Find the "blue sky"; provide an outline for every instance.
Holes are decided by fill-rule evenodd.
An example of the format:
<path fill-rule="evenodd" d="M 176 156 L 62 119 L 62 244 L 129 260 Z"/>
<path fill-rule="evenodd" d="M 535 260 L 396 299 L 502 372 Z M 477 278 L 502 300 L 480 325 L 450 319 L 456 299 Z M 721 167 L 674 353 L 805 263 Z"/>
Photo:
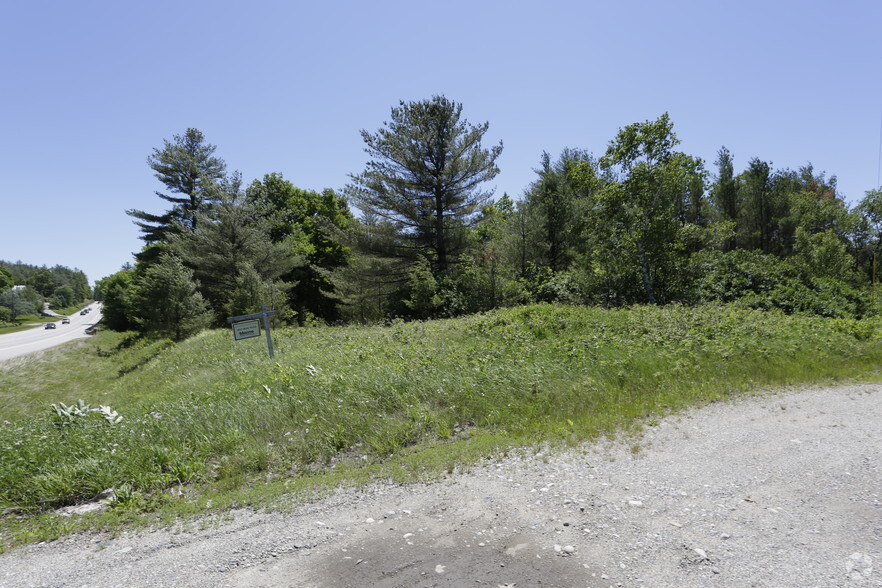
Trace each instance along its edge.
<path fill-rule="evenodd" d="M 138 230 L 124 211 L 132 208 L 161 213 L 167 204 L 153 193 L 163 188 L 145 163 L 153 148 L 190 127 L 199 128 L 232 170 L 240 170 L 247 182 L 275 171 L 305 189 L 342 188 L 366 162 L 359 130 L 376 131 L 400 100 L 421 100 L 440 93 L 463 104 L 463 115 L 473 123 L 489 122 L 486 144 L 504 143 L 495 190 L 518 198 L 533 179 L 543 150 L 556 157 L 565 146 L 601 153 L 620 127 L 669 113 L 684 152 L 703 158 L 711 172 L 720 145 L 729 147 L 739 172 L 753 156 L 791 170 L 807 164 L 838 178 L 840 195 L 853 204 L 878 185 L 882 104 L 882 3 L 874 0 L 822 3 L 789 1 L 547 2 L 445 1 L 230 2 L 226 1 L 72 2 L 7 2 L 0 25 L 0 259 L 81 268 L 93 282 L 118 270 L 141 246 Z"/>

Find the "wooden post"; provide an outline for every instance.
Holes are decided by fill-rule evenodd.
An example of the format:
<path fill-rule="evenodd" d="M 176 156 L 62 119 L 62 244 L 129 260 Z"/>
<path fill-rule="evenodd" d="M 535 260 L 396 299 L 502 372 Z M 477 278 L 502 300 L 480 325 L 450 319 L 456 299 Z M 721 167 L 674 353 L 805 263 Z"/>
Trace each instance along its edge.
<path fill-rule="evenodd" d="M 262 306 L 262 311 L 264 327 L 266 332 L 266 336 L 269 354 L 270 359 L 274 357 L 274 350 L 272 341 L 271 334 L 269 319 L 269 315 L 267 312 L 265 303 Z"/>

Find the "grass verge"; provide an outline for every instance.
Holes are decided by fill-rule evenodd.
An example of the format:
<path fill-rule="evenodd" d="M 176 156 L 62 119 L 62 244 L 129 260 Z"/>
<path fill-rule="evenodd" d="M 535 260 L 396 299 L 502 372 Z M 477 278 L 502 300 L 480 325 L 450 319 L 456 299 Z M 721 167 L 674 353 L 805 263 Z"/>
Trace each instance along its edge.
<path fill-rule="evenodd" d="M 234 342 L 227 331 L 208 332 L 177 345 L 106 332 L 57 354 L 0 371 L 0 441 L 0 546 L 49 539 L 75 530 L 117 527 L 242 506 L 278 506 L 293 497 L 309 497 L 338 486 L 377 480 L 410 481 L 441 475 L 463 466 L 535 443 L 570 444 L 638 428 L 645 422 L 681 408 L 703 404 L 761 388 L 844 379 L 879 380 L 881 322 L 800 317 L 723 307 L 637 307 L 619 310 L 534 305 L 454 320 L 374 326 L 276 330 L 276 359 L 268 360 L 262 339 Z M 118 499 L 108 513 L 66 520 L 53 515 L 54 508 L 90 499 L 106 488 L 116 488 Z M 109 405 L 124 418 L 114 425 L 108 411 L 86 411 L 79 415 L 49 410 L 49 403 L 73 404 L 79 398 L 92 405 Z M 39 381 L 37 375 L 48 369 L 57 376 Z"/>

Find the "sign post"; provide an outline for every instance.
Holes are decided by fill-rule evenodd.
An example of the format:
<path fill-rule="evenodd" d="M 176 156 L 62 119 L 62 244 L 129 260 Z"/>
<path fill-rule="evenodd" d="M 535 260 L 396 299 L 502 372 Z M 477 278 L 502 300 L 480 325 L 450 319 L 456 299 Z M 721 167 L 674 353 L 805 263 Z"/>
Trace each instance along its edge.
<path fill-rule="evenodd" d="M 274 351 L 272 342 L 270 325 L 268 317 L 278 313 L 275 311 L 267 311 L 264 303 L 261 312 L 251 314 L 228 318 L 227 321 L 232 324 L 234 340 L 239 340 L 260 336 L 260 324 L 258 319 L 262 319 L 264 328 L 266 335 L 269 354 L 270 358 L 274 357 Z"/>

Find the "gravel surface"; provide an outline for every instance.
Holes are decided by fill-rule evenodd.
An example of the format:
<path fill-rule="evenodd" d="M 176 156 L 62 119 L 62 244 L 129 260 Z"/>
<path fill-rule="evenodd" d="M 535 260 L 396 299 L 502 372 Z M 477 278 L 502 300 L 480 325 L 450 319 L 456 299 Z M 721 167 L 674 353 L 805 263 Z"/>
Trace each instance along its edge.
<path fill-rule="evenodd" d="M 340 587 L 489 586 L 493 587 L 710 586 L 882 586 L 882 421 L 879 404 L 882 386 L 853 386 L 774 393 L 714 405 L 661 420 L 640 438 L 598 443 L 565 452 L 525 452 L 430 483 L 405 486 L 381 485 L 358 491 L 342 491 L 322 501 L 301 506 L 294 514 L 235 512 L 224 520 L 203 520 L 179 529 L 134 533 L 114 538 L 83 536 L 22 548 L 0 555 L 0 586 L 243 586 Z"/>

